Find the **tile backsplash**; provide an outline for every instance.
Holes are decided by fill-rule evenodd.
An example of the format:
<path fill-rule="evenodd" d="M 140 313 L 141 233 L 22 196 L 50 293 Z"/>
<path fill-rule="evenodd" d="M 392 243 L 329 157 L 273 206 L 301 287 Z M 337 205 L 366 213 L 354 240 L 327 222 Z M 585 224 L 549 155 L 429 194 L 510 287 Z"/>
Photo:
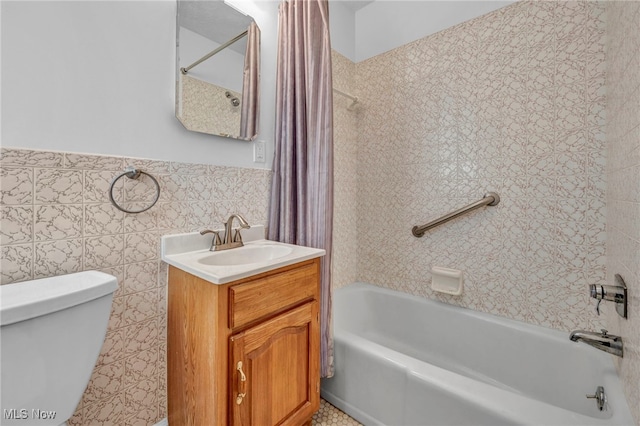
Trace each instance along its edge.
<path fill-rule="evenodd" d="M 1 264 L 0 281 L 5 284 L 93 269 L 110 273 L 118 278 L 119 288 L 115 295 L 105 342 L 90 382 L 69 425 L 91 425 L 110 424 L 127 425 L 152 424 L 166 416 L 166 267 L 159 259 L 159 237 L 164 234 L 194 231 L 212 227 L 219 228 L 231 213 L 242 213 L 250 223 L 266 224 L 271 171 L 84 154 L 2 148 L 0 162 L 0 195 L 1 221 L 0 234 Z M 127 166 L 134 166 L 151 174 L 158 180 L 161 189 L 160 198 L 154 207 L 140 214 L 125 214 L 110 203 L 108 193 L 111 182 Z M 125 208 L 138 210 L 148 205 L 155 195 L 155 185 L 143 175 L 139 180 L 119 179 L 114 188 L 114 199 Z"/>

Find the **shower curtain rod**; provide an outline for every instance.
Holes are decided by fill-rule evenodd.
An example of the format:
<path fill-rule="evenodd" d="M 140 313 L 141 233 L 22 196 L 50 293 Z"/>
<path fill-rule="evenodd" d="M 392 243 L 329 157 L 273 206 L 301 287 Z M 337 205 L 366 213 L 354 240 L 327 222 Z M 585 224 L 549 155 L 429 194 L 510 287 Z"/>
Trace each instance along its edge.
<path fill-rule="evenodd" d="M 356 96 L 351 95 L 338 89 L 334 88 L 333 87 L 333 91 L 346 97 L 352 100 L 353 101 L 352 104 L 346 109 L 350 110 L 359 102 L 359 98 Z"/>
<path fill-rule="evenodd" d="M 248 30 L 238 35 L 233 38 L 204 56 L 187 67 L 180 68 L 182 74 L 187 74 L 189 70 L 210 58 L 219 52 L 242 38 L 248 34 Z"/>

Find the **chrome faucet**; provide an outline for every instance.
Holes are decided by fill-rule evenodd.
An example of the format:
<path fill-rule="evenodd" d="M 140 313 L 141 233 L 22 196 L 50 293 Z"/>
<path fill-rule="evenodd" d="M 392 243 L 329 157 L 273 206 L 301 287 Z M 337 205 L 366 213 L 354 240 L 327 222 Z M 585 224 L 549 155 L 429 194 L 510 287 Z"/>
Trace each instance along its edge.
<path fill-rule="evenodd" d="M 601 350 L 620 357 L 623 357 L 623 344 L 621 336 L 609 335 L 607 330 L 603 329 L 602 328 L 601 333 L 578 330 L 571 332 L 570 336 L 570 340 L 576 342 L 583 342 L 592 346 L 597 349 Z"/>
<path fill-rule="evenodd" d="M 241 238 L 240 228 L 234 229 L 232 227 L 234 218 L 238 220 L 242 229 L 249 229 L 250 226 L 244 217 L 238 214 L 232 214 L 224 224 L 225 230 L 224 240 L 222 241 L 218 231 L 206 230 L 200 231 L 200 235 L 204 235 L 210 233 L 214 234 L 210 249 L 210 251 L 217 251 L 230 249 L 240 247 L 244 245 Z"/>

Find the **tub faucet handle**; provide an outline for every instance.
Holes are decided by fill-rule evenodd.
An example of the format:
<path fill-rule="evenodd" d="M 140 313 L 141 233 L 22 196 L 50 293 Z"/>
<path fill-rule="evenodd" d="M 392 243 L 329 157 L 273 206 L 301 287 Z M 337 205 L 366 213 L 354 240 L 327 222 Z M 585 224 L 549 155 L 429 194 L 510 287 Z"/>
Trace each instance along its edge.
<path fill-rule="evenodd" d="M 600 312 L 599 307 L 603 299 L 599 299 L 596 306 L 596 310 L 598 317 L 600 314 Z"/>
<path fill-rule="evenodd" d="M 600 315 L 599 305 L 604 300 L 611 301 L 615 303 L 616 310 L 621 317 L 628 318 L 627 308 L 628 304 L 627 287 L 623 279 L 619 274 L 615 274 L 615 285 L 601 285 L 593 284 L 589 285 L 589 289 L 590 297 L 598 300 L 596 307 L 597 314 Z"/>

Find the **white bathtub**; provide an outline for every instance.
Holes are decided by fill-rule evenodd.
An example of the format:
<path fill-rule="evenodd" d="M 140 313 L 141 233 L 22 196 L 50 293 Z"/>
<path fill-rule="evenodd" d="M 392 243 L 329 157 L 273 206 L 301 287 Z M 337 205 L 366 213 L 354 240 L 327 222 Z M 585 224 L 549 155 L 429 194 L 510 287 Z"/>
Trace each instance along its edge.
<path fill-rule="evenodd" d="M 335 376 L 322 382 L 322 396 L 332 404 L 366 425 L 634 425 L 610 355 L 582 343 L 571 342 L 567 333 L 531 325 L 432 301 L 362 283 L 356 283 L 336 291 L 334 298 Z M 587 399 L 586 394 L 594 394 L 597 386 L 604 386 L 608 401 L 606 411 L 599 411 L 595 399 Z"/>

